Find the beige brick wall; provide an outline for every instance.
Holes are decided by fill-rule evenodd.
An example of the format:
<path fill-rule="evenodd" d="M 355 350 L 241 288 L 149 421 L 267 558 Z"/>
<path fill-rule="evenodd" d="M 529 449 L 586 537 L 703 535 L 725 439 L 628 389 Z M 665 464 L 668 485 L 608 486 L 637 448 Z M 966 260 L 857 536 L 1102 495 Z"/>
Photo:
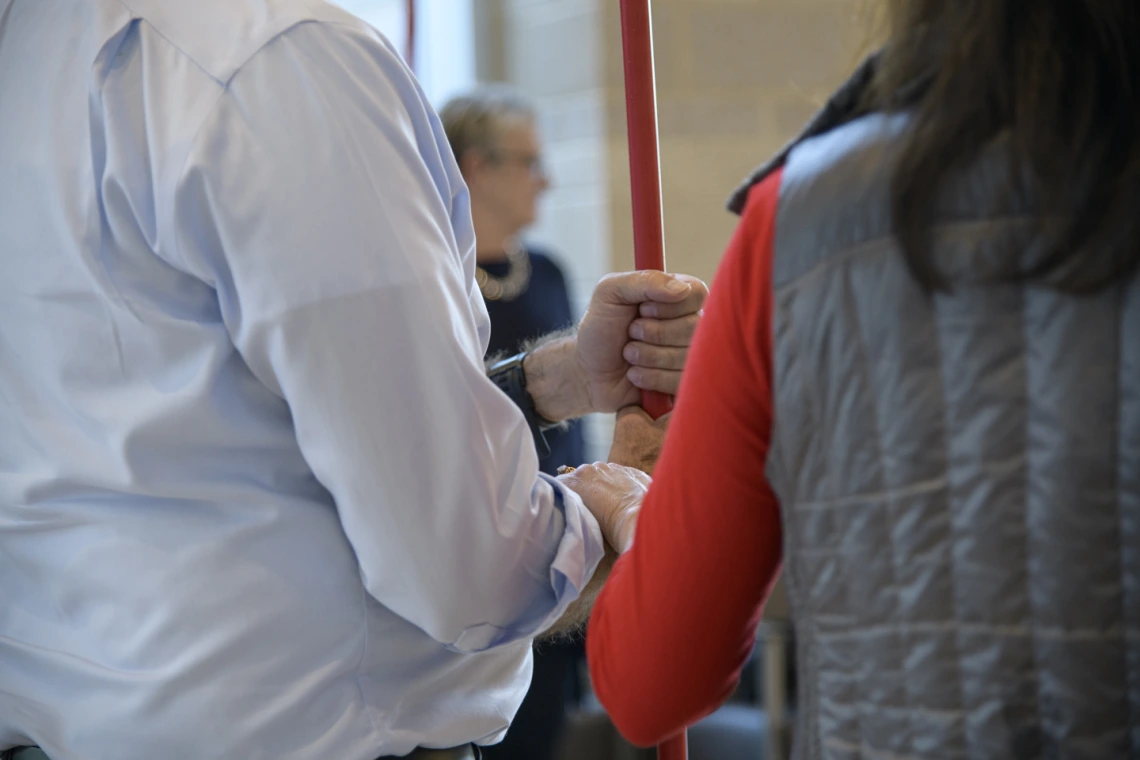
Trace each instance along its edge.
<path fill-rule="evenodd" d="M 653 0 L 666 240 L 670 267 L 707 277 L 712 275 L 735 221 L 723 211 L 723 201 L 736 183 L 794 133 L 857 62 L 866 36 L 857 13 L 860 0 Z M 496 32 L 481 31 L 481 77 L 509 81 L 537 100 L 556 184 L 545 203 L 543 219 L 533 234 L 560 250 L 579 285 L 586 286 L 608 269 L 632 266 L 619 10 L 618 0 L 475 0 L 481 27 L 498 26 Z"/>
<path fill-rule="evenodd" d="M 865 48 L 865 27 L 856 14 L 864 0 L 653 0 L 666 250 L 669 268 L 711 279 L 736 222 L 724 209 L 724 202 L 735 185 L 795 133 L 858 61 Z M 542 218 L 531 236 L 555 249 L 567 271 L 580 307 L 601 274 L 633 265 L 619 8 L 618 0 L 474 0 L 481 38 L 477 43 L 481 79 L 510 81 L 537 101 L 555 186 L 544 202 Z M 604 423 L 591 427 L 597 451 L 601 451 L 609 434 Z"/>
<path fill-rule="evenodd" d="M 552 247 L 564 265 L 579 310 L 599 277 L 611 269 L 609 207 L 612 193 L 608 168 L 608 134 L 605 63 L 607 58 L 602 35 L 604 0 L 477 0 L 476 9 L 498 3 L 502 20 L 503 78 L 534 98 L 540 112 L 540 126 L 546 146 L 546 156 L 554 185 L 544 200 L 539 222 L 531 237 Z"/>
<path fill-rule="evenodd" d="M 669 268 L 711 278 L 736 221 L 722 209 L 729 192 L 744 176 L 792 137 L 858 60 L 860 33 L 853 0 L 654 0 L 653 7 L 666 246 Z M 611 259 L 616 266 L 632 259 L 632 239 L 629 222 L 627 155 L 624 140 L 624 94 L 621 71 L 618 2 L 607 3 L 606 35 L 612 40 L 608 82 L 613 128 L 611 132 L 611 176 L 613 227 Z"/>

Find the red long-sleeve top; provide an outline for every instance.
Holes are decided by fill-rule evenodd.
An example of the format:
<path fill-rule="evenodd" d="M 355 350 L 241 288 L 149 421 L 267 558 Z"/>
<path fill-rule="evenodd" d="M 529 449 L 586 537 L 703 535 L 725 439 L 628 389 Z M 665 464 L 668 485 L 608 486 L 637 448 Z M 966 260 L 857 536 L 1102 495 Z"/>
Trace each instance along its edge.
<path fill-rule="evenodd" d="M 777 171 L 751 190 L 744 214 L 722 262 L 690 354 L 665 445 L 639 519 L 633 548 L 619 559 L 593 611 L 586 644 L 594 690 L 621 733 L 634 744 L 648 746 L 663 741 L 716 709 L 732 693 L 753 643 L 762 607 L 781 563 L 781 529 L 778 502 L 764 475 L 772 425 L 772 253 L 781 174 Z"/>

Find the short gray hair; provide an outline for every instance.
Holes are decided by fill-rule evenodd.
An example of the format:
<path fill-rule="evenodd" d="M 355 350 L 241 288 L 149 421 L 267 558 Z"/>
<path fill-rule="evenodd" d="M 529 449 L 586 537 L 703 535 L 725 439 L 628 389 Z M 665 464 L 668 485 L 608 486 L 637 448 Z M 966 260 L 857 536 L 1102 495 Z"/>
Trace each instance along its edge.
<path fill-rule="evenodd" d="M 456 159 L 460 161 L 468 151 L 478 150 L 493 156 L 496 146 L 496 140 L 504 122 L 513 120 L 534 123 L 536 118 L 535 109 L 529 100 L 513 89 L 503 85 L 487 85 L 450 99 L 439 113 L 446 135 Z"/>

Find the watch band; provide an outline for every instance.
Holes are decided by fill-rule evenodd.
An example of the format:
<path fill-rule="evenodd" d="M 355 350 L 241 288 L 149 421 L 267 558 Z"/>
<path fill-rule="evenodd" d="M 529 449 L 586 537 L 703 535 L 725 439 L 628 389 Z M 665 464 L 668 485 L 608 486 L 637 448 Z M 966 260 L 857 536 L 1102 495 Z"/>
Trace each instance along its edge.
<path fill-rule="evenodd" d="M 514 356 L 495 363 L 487 371 L 487 375 L 515 404 L 522 412 L 530 429 L 539 458 L 546 458 L 550 453 L 550 448 L 543 433 L 544 423 L 547 429 L 553 425 L 539 416 L 532 397 L 526 387 L 526 380 L 523 364 L 528 352 L 523 352 Z"/>

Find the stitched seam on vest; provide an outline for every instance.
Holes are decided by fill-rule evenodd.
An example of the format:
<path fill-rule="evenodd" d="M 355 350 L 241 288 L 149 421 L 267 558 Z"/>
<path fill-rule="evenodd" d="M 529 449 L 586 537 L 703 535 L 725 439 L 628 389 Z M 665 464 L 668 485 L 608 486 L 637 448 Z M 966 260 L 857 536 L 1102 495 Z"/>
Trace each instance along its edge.
<path fill-rule="evenodd" d="M 828 499 L 821 499 L 796 502 L 797 509 L 820 510 L 843 508 L 860 504 L 867 501 L 909 497 L 932 492 L 946 488 L 948 484 L 946 477 L 941 477 L 918 482 L 910 485 L 897 488 L 890 488 L 877 492 L 856 494 Z"/>
<path fill-rule="evenodd" d="M 790 279 L 780 283 L 774 290 L 778 294 L 795 287 L 829 271 L 834 267 L 854 258 L 875 253 L 895 252 L 894 234 L 888 234 L 874 237 L 846 247 L 834 253 L 827 254 L 817 263 Z M 1036 222 L 1035 218 L 1022 215 L 1008 215 L 986 219 L 945 222 L 935 225 L 931 233 L 935 242 L 951 240 L 959 237 L 967 239 L 984 234 L 988 228 L 1007 226 L 1028 226 Z"/>
<path fill-rule="evenodd" d="M 1023 485 L 1025 500 L 1023 511 L 1025 538 L 1026 586 L 1023 590 L 1027 600 L 1030 643 L 1034 666 L 1032 670 L 1035 699 L 1034 707 L 1040 742 L 1046 742 L 1045 717 L 1042 713 L 1042 694 L 1041 671 L 1042 665 L 1037 628 L 1038 614 L 1033 601 L 1032 585 L 1035 581 L 1032 567 L 1034 552 L 1038 551 L 1034 545 L 1030 516 L 1032 491 L 1031 484 L 1034 474 L 1034 456 L 1030 429 L 1040 411 L 1033 409 L 1031 391 L 1033 364 L 1027 350 L 1030 343 L 1029 327 L 1030 323 L 1030 299 L 1024 289 L 1020 293 L 1021 303 L 1022 335 L 1021 357 L 1025 367 L 1025 420 L 1024 439 L 1022 449 L 1025 453 L 1024 481 Z"/>
<path fill-rule="evenodd" d="M 951 618 L 941 621 L 932 621 L 917 623 L 887 623 L 876 626 L 862 626 L 858 631 L 838 631 L 817 634 L 821 640 L 835 641 L 880 636 L 885 632 L 895 629 L 924 633 L 935 633 L 956 630 L 968 633 L 991 635 L 998 637 L 1033 637 L 1050 641 L 1110 641 L 1123 640 L 1140 642 L 1140 630 L 1121 625 L 1105 629 L 1090 628 L 1078 629 L 1068 629 L 1056 627 L 1043 628 L 1038 626 L 976 623 L 964 623 Z M 820 621 L 832 621 L 829 616 L 819 616 Z"/>
<path fill-rule="evenodd" d="M 938 378 L 940 383 L 939 396 L 942 400 L 942 423 L 943 465 L 946 482 L 944 508 L 946 516 L 946 571 L 949 577 L 950 591 L 949 601 L 953 620 L 960 619 L 960 602 L 961 586 L 954 557 L 954 549 L 957 537 L 954 526 L 952 508 L 954 502 L 950 479 L 951 442 L 950 437 L 950 407 L 947 395 L 947 382 L 948 364 L 945 351 L 944 322 L 939 316 L 937 299 L 932 304 L 939 369 Z M 958 694 L 958 703 L 961 709 L 968 712 L 964 679 L 962 629 L 956 629 L 954 637 L 954 664 Z M 963 755 L 972 756 L 969 734 L 964 720 L 960 736 Z"/>
<path fill-rule="evenodd" d="M 1117 404 L 1116 429 L 1116 501 L 1119 530 L 1120 550 L 1119 576 L 1121 580 L 1121 621 L 1126 626 L 1124 648 L 1124 669 L 1128 720 L 1140 712 L 1137 697 L 1140 692 L 1136 669 L 1132 664 L 1138 659 L 1137 649 L 1140 645 L 1140 633 L 1126 629 L 1129 622 L 1129 599 L 1131 591 L 1126 574 L 1129 568 L 1127 555 L 1128 547 L 1128 534 L 1126 520 L 1126 499 L 1124 491 L 1126 486 L 1125 459 L 1126 452 L 1125 437 L 1128 427 L 1121 423 L 1128 411 L 1125 390 L 1127 380 L 1125 374 L 1128 369 L 1125 344 L 1128 334 L 1126 322 L 1129 314 L 1129 295 L 1134 287 L 1133 280 L 1120 286 L 1118 306 L 1118 333 L 1116 364 L 1118 371 L 1116 381 Z M 1140 755 L 1140 725 L 1132 725 L 1129 737 L 1130 751 L 1135 755 Z"/>
<path fill-rule="evenodd" d="M 878 512 L 880 526 L 878 530 L 883 546 L 888 547 L 893 606 L 893 616 L 896 620 L 902 608 L 900 581 L 898 567 L 898 547 L 891 534 L 890 526 L 895 520 L 895 512 L 890 498 L 878 500 L 868 507 Z M 863 369 L 864 379 L 869 389 L 876 389 L 880 387 L 874 375 L 873 366 L 868 356 L 867 332 L 865 323 L 860 316 L 857 297 L 853 294 L 844 297 L 851 312 L 852 328 L 857 337 L 858 361 Z M 890 491 L 886 478 L 882 412 L 878 393 L 873 390 L 868 395 L 867 402 L 874 426 L 874 437 L 876 448 L 876 479 L 880 491 Z M 885 664 L 890 666 L 887 675 L 896 689 L 902 680 L 902 689 L 908 700 L 914 698 L 908 679 L 902 679 L 902 659 L 905 655 L 904 636 L 899 633 L 900 626 L 889 624 L 891 642 Z M 911 745 L 915 732 L 913 721 L 908 714 L 907 720 L 908 730 L 907 745 Z M 866 742 L 870 733 L 865 730 L 863 717 L 867 711 L 860 709 L 860 733 Z M 850 288 L 853 273 L 848 267 L 845 273 Z"/>
<path fill-rule="evenodd" d="M 1140 330 L 1135 329 L 1140 316 L 1140 275 L 1134 275 L 1126 290 L 1122 303 L 1122 346 L 1132 346 L 1131 354 L 1121 358 L 1132 363 L 1140 351 Z M 1134 720 L 1131 729 L 1132 754 L 1134 758 L 1140 758 L 1140 640 L 1134 639 L 1127 655 L 1129 663 L 1128 687 L 1131 701 L 1130 720 Z M 1133 574 L 1132 585 L 1126 585 L 1124 589 L 1126 608 L 1140 611 L 1140 598 L 1137 594 L 1139 581 Z M 1124 397 L 1122 391 L 1121 412 L 1131 411 L 1130 419 L 1134 425 L 1140 423 L 1140 407 L 1136 403 L 1136 395 L 1131 396 L 1132 404 L 1127 410 L 1124 406 Z M 1130 569 L 1135 572 L 1139 558 L 1140 546 L 1132 544 L 1132 564 Z M 1132 460 L 1133 476 L 1129 481 L 1129 485 L 1135 487 L 1140 485 L 1135 468 L 1140 467 L 1140 462 Z M 1135 508 L 1140 507 L 1139 487 L 1132 491 L 1134 501 L 1131 506 Z M 1127 369 L 1136 370 L 1138 362 L 1125 365 L 1122 360 L 1121 372 Z M 1127 539 L 1139 537 L 1122 535 L 1122 552 L 1127 545 Z M 1128 315 L 1132 317 L 1132 330 L 1126 329 Z M 1119 470 L 1124 470 L 1123 457 L 1118 465 Z M 1122 434 L 1129 426 L 1121 426 Z M 1129 454 L 1139 453 L 1134 448 Z M 1136 335 L 1130 342 L 1129 335 Z M 1124 508 L 1120 514 L 1123 521 Z"/>
<path fill-rule="evenodd" d="M 1125 527 L 1122 520 L 1123 504 L 1121 489 L 1122 472 L 1121 467 L 1123 460 L 1121 448 L 1123 407 L 1122 376 L 1124 369 L 1121 341 L 1124 331 L 1124 322 L 1125 307 L 1123 286 L 1117 286 L 1115 295 L 1116 319 L 1114 324 L 1119 334 L 1114 347 L 1116 351 L 1115 364 L 1118 370 L 1115 374 L 1115 400 L 1116 414 L 1113 421 L 1115 426 L 1111 439 L 1113 444 L 1113 455 L 1117 466 L 1112 470 L 1115 481 L 1113 491 L 1116 514 L 1117 538 L 1120 548 L 1115 576 L 1120 579 L 1121 624 L 1126 627 L 1128 622 L 1126 605 L 1127 583 L 1125 578 L 1126 560 L 1124 555 L 1125 539 Z M 1131 705 L 1127 704 L 1130 700 L 1129 638 L 1126 630 L 1123 635 L 1121 650 L 1122 661 L 1121 665 L 1124 676 L 1125 702 L 1125 719 L 1128 720 Z"/>
<path fill-rule="evenodd" d="M 789 560 L 784 571 L 789 572 L 788 597 L 792 618 L 803 628 L 796 638 L 797 671 L 800 675 L 801 706 L 797 713 L 793 752 L 796 757 L 822 758 L 819 712 L 819 696 L 816 682 L 819 672 L 819 659 L 816 644 L 817 625 L 814 614 L 804 614 L 804 607 L 807 603 L 806 587 L 796 553 L 786 553 Z M 774 333 L 773 338 L 774 361 L 782 360 L 777 353 L 781 345 L 794 348 L 792 372 L 798 381 L 793 387 L 811 422 L 818 418 L 815 402 L 818 392 L 814 377 L 805 377 L 799 357 L 805 353 L 803 337 L 797 327 L 793 310 L 787 307 L 780 288 L 774 287 L 773 331 L 782 324 L 787 333 L 782 342 Z M 787 491 L 780 500 L 785 528 L 785 547 L 799 545 L 797 523 L 790 515 L 794 504 L 795 486 L 787 448 L 780 443 L 781 434 L 785 429 L 778 410 L 774 410 L 769 457 L 771 463 L 773 452 L 780 458 L 781 479 Z M 779 234 L 786 211 L 787 195 L 781 190 L 776 217 L 777 233 L 773 243 L 778 251 Z M 778 372 L 773 371 L 772 398 L 778 399 L 782 388 Z M 777 276 L 777 261 L 773 259 L 773 279 Z"/>
<path fill-rule="evenodd" d="M 797 673 L 810 674 L 801 680 L 802 705 L 796 719 L 799 737 L 795 738 L 798 754 L 810 758 L 821 757 L 821 750 L 818 711 L 818 691 L 814 679 L 819 672 L 819 662 L 814 643 L 818 635 L 816 615 L 803 615 L 804 596 L 795 554 L 785 554 L 791 559 L 785 571 L 790 570 L 788 597 L 792 619 L 814 630 L 804 631 L 797 638 L 796 654 L 804 663 L 797 666 Z M 801 353 L 803 342 L 790 309 L 782 308 L 777 294 L 774 308 L 788 332 L 787 341 Z M 810 389 L 807 393 L 801 391 L 798 395 L 812 419 L 817 417 L 812 395 L 815 385 L 807 381 L 802 372 L 802 363 L 798 362 L 792 368 L 801 383 L 795 387 Z M 790 514 L 783 520 L 785 533 L 785 548 L 802 543 L 795 539 L 797 524 Z M 777 442 L 781 420 L 774 409 L 769 457 L 774 450 L 783 458 L 785 451 Z M 788 485 L 789 498 L 781 500 L 781 510 L 790 509 L 794 501 L 794 485 Z M 781 461 L 782 478 L 787 485 L 791 471 L 786 461 Z M 777 400 L 779 392 L 775 384 L 780 381 L 777 373 L 773 372 L 772 398 Z M 777 323 L 774 317 L 773 330 Z M 774 339 L 774 352 L 777 344 Z"/>
<path fill-rule="evenodd" d="M 834 738 L 829 738 L 823 743 L 830 749 L 846 752 L 855 752 L 857 758 L 865 758 L 869 760 L 926 760 L 929 756 L 913 754 L 901 754 L 878 750 L 868 747 L 864 743 L 858 744 Z M 947 758 L 965 758 L 971 756 L 964 752 L 950 752 L 940 749 L 938 759 L 943 760 Z"/>

